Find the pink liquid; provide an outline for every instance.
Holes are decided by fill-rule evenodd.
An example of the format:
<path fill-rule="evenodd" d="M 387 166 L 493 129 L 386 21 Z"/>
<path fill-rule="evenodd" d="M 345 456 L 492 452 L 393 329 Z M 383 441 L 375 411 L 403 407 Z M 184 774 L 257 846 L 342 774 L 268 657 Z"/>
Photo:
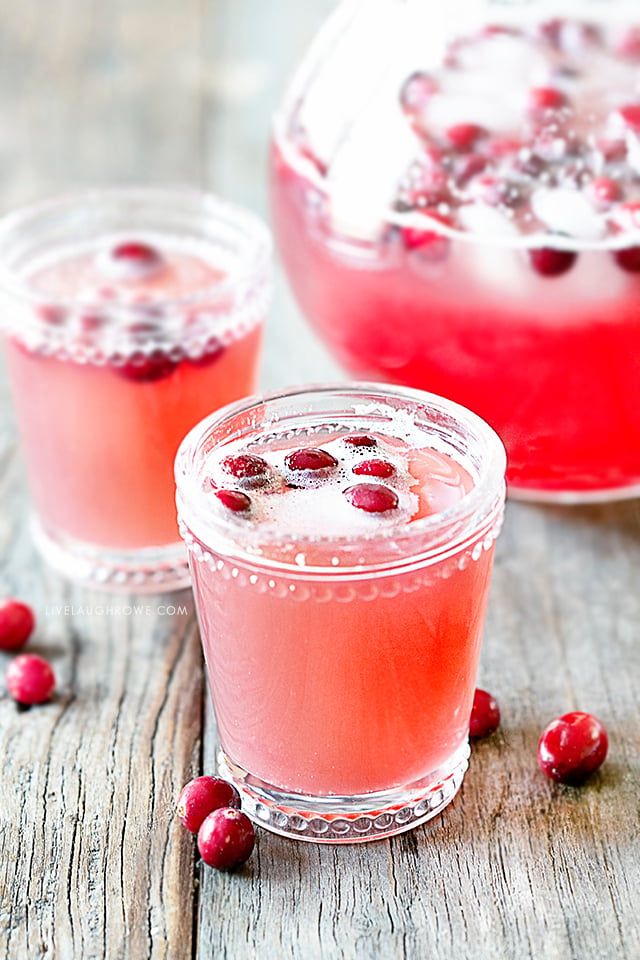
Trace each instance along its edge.
<path fill-rule="evenodd" d="M 190 560 L 209 678 L 223 750 L 235 765 L 281 790 L 314 795 L 356 795 L 404 786 L 445 771 L 466 741 L 493 555 L 492 540 L 481 546 L 486 530 L 454 554 L 429 566 L 419 565 L 340 580 L 314 569 L 315 564 L 330 564 L 331 537 L 350 534 L 357 551 L 372 560 L 367 538 L 373 531 L 405 530 L 421 517 L 437 514 L 461 500 L 473 484 L 468 473 L 444 453 L 366 430 L 378 441 L 376 451 L 349 449 L 333 427 L 313 436 L 300 434 L 251 446 L 250 452 L 265 458 L 274 472 L 265 487 L 230 478 L 213 456 L 207 473 L 217 487 L 244 490 L 253 502 L 249 513 L 229 518 L 231 537 L 256 545 L 273 560 L 280 550 L 268 536 L 278 530 L 283 542 L 298 549 L 299 572 L 276 571 L 246 562 L 234 563 L 214 553 L 206 560 Z M 375 481 L 398 493 L 399 506 L 383 514 L 369 514 L 350 505 L 343 491 L 354 482 L 372 478 L 353 476 L 352 466 L 372 456 L 383 457 L 397 468 L 393 478 Z M 284 458 L 287 451 L 314 445 L 334 454 L 339 466 L 317 478 L 288 471 Z M 225 510 L 211 490 L 211 510 L 221 517 Z"/>
<path fill-rule="evenodd" d="M 40 519 L 48 530 L 98 547 L 130 549 L 168 545 L 178 540 L 172 467 L 177 448 L 184 434 L 205 414 L 252 391 L 255 386 L 261 334 L 261 323 L 230 336 L 213 337 L 199 356 L 166 356 L 160 348 L 144 368 L 140 351 L 123 363 L 84 363 L 50 357 L 28 347 L 15 337 L 7 341 L 7 358 L 32 493 Z M 150 330 L 141 327 L 136 341 L 143 350 L 146 337 L 161 336 L 153 327 L 153 304 L 212 288 L 224 279 L 224 273 L 201 255 L 171 248 L 168 242 L 161 269 L 124 284 L 109 274 L 94 251 L 76 253 L 43 268 L 29 280 L 42 296 L 73 301 L 88 293 L 92 306 L 87 311 L 87 331 L 112 309 L 113 301 L 125 295 L 150 305 Z M 101 299 L 96 309 L 96 289 Z"/>
<path fill-rule="evenodd" d="M 355 216 L 384 205 L 372 186 L 369 204 L 340 208 L 349 191 L 340 179 L 349 145 L 325 156 L 303 111 L 292 121 L 290 137 L 273 150 L 272 187 L 275 228 L 285 265 L 300 306 L 344 365 L 356 375 L 428 389 L 470 407 L 493 426 L 508 447 L 510 485 L 524 492 L 584 494 L 621 491 L 640 485 L 640 254 L 637 235 L 638 179 L 635 171 L 640 128 L 635 126 L 635 77 L 640 45 L 632 46 L 633 31 L 617 27 L 610 35 L 559 20 L 558 34 L 481 33 L 452 44 L 449 64 L 425 74 L 421 101 L 414 88 L 408 105 L 406 88 L 398 92 L 398 108 L 416 135 L 414 154 L 399 173 L 379 224 L 352 224 Z M 452 149 L 446 126 L 466 120 L 485 125 L 472 146 Z M 545 243 L 576 255 L 557 271 L 534 264 L 531 252 Z M 526 105 L 536 84 L 557 90 L 565 105 L 559 111 L 537 111 Z M 500 74 L 500 53 L 517 44 L 523 69 L 506 84 Z M 362 155 L 362 181 L 382 144 L 376 140 Z M 606 177 L 615 199 L 603 200 L 597 177 Z M 495 90 L 474 97 L 474 86 L 492 84 L 496 70 Z M 552 191 L 551 208 L 540 205 L 541 192 Z M 465 96 L 470 116 L 460 115 L 460 97 Z M 512 119 L 513 104 L 521 103 L 521 114 Z M 425 95 L 427 79 L 437 92 Z M 359 179 L 351 171 L 354 192 Z"/>

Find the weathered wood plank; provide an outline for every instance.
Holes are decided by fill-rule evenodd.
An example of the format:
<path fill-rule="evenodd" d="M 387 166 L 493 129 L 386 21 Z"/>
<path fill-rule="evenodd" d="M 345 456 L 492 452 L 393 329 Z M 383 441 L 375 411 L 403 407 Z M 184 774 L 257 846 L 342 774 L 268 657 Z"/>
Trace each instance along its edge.
<path fill-rule="evenodd" d="M 463 790 L 452 806 L 431 824 L 389 842 L 335 849 L 293 843 L 260 831 L 257 855 L 242 874 L 230 877 L 202 871 L 198 952 L 200 958 L 262 957 L 297 960 L 324 960 L 438 957 L 453 960 L 559 960 L 640 956 L 640 924 L 637 913 L 640 878 L 640 727 L 638 719 L 640 648 L 636 641 L 640 612 L 637 572 L 640 565 L 640 505 L 632 504 L 580 509 L 545 509 L 511 503 L 498 553 L 481 680 L 501 698 L 504 730 L 493 740 L 476 746 Z M 208 172 L 218 190 L 265 208 L 263 168 L 269 121 L 287 74 L 308 36 L 331 4 L 318 1 L 276 11 L 256 1 L 242 6 L 218 0 L 210 5 L 213 25 L 207 36 L 208 62 L 224 65 L 233 49 L 251 77 L 263 77 L 263 87 L 244 96 L 240 84 L 210 104 Z M 611 756 L 602 774 L 581 791 L 551 786 L 538 772 L 534 755 L 539 732 L 553 716 L 577 707 L 594 711 L 611 728 Z M 303 327 L 298 313 L 281 283 L 270 331 L 264 378 L 269 387 L 337 376 L 324 350 Z M 208 713 L 205 766 L 213 770 L 215 732 Z"/>
<path fill-rule="evenodd" d="M 111 598 L 70 587 L 43 571 L 33 554 L 26 530 L 24 480 L 3 380 L 0 431 L 0 590 L 33 601 L 40 618 L 34 647 L 51 657 L 59 679 L 59 693 L 52 704 L 21 714 L 4 694 L 0 699 L 0 748 L 4 768 L 0 789 L 0 956 L 10 958 L 190 958 L 193 927 L 193 846 L 174 820 L 174 800 L 181 786 L 199 766 L 202 696 L 201 656 L 189 593 L 142 601 L 141 611 L 117 611 L 135 600 L 130 597 Z M 81 185 L 117 181 L 201 181 L 200 0 L 101 3 L 77 0 L 25 0 L 19 4 L 3 3 L 0 12 L 0 102 L 3 118 L 0 143 L 1 207 Z M 161 605 L 181 603 L 187 609 L 173 617 L 163 615 Z"/>

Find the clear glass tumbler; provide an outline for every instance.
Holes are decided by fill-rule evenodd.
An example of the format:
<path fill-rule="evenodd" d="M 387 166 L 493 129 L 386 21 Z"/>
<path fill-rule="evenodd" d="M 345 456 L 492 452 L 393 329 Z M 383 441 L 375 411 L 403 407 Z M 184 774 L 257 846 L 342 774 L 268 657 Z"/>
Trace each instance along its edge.
<path fill-rule="evenodd" d="M 15 212 L 0 223 L 0 325 L 5 335 L 7 363 L 35 512 L 33 522 L 35 541 L 46 560 L 69 577 L 108 587 L 153 591 L 189 585 L 188 568 L 175 514 L 173 459 L 183 435 L 207 413 L 255 390 L 262 329 L 270 294 L 270 239 L 267 229 L 254 216 L 195 190 L 113 189 L 72 195 Z"/>
<path fill-rule="evenodd" d="M 359 384 L 304 388 L 240 402 L 215 413 L 194 428 L 181 445 L 176 462 L 177 500 L 181 531 L 187 546 L 220 744 L 219 770 L 238 787 L 249 816 L 272 831 L 291 837 L 320 842 L 356 842 L 394 835 L 426 821 L 450 802 L 460 786 L 468 761 L 468 732 L 495 541 L 503 515 L 505 452 L 496 434 L 474 414 L 446 400 L 412 389 Z M 311 469 L 302 469 L 312 446 Z"/>

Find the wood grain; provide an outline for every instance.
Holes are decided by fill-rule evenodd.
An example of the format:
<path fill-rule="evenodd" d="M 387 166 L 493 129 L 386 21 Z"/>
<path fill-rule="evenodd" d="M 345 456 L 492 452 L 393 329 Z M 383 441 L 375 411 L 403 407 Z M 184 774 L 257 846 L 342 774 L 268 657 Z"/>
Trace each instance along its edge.
<path fill-rule="evenodd" d="M 498 551 L 481 680 L 501 698 L 503 733 L 475 748 L 463 790 L 452 806 L 431 824 L 394 840 L 360 847 L 328 848 L 289 842 L 261 831 L 256 853 L 243 872 L 228 877 L 194 865 L 193 845 L 173 821 L 173 802 L 182 783 L 200 766 L 212 770 L 215 734 L 208 706 L 203 732 L 203 686 L 197 635 L 191 609 L 169 618 L 157 605 L 190 602 L 185 594 L 150 601 L 151 612 L 97 611 L 106 598 L 70 587 L 40 568 L 26 536 L 24 484 L 5 384 L 0 381 L 0 590 L 33 599 L 40 617 L 36 646 L 51 655 L 61 683 L 57 700 L 43 708 L 20 714 L 5 696 L 0 699 L 0 956 L 10 958 L 146 958 L 357 960 L 436 957 L 443 960 L 635 960 L 640 957 L 640 693 L 639 502 L 573 510 L 510 504 Z M 0 1 L 0 165 L 3 205 L 84 183 L 125 180 L 203 182 L 254 208 L 266 209 L 264 168 L 269 121 L 286 75 L 332 2 L 267 4 L 254 0 L 113 0 L 48 0 L 46 18 L 39 0 Z M 534 752 L 539 731 L 554 715 L 576 707 L 592 710 L 610 727 L 611 755 L 601 774 L 582 790 L 554 787 L 537 772 Z M 266 351 L 264 381 L 268 387 L 341 375 L 294 309 L 281 277 Z"/>

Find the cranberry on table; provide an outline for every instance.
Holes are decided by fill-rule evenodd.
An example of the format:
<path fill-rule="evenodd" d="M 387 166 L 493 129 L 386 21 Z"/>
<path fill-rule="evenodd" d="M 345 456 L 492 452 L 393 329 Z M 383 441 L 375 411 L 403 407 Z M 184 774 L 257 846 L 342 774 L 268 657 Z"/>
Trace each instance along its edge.
<path fill-rule="evenodd" d="M 255 843 L 255 830 L 249 818 L 238 809 L 227 807 L 216 810 L 208 815 L 199 829 L 197 841 L 198 849 L 203 860 L 208 865 L 220 870 L 231 870 L 243 864 L 250 856 Z"/>
<path fill-rule="evenodd" d="M 352 468 L 352 472 L 357 475 L 371 476 L 379 478 L 389 478 L 395 474 L 395 467 L 387 461 L 379 459 L 371 459 L 369 460 L 364 460 L 357 464 Z"/>
<path fill-rule="evenodd" d="M 396 509 L 399 503 L 398 495 L 389 487 L 379 484 L 370 484 L 362 483 L 346 489 L 344 494 L 353 507 L 372 513 L 381 513 Z"/>
<path fill-rule="evenodd" d="M 11 651 L 19 649 L 27 642 L 35 627 L 35 618 L 32 610 L 28 605 L 17 599 L 9 598 L 0 602 L 0 651 Z"/>
<path fill-rule="evenodd" d="M 538 764 L 545 775 L 557 782 L 570 785 L 579 785 L 600 767 L 605 760 L 608 750 L 608 735 L 602 723 L 593 716 L 587 713 L 578 711 L 568 713 L 551 722 L 542 733 L 538 745 Z"/>
<path fill-rule="evenodd" d="M 559 250 L 551 248 L 538 248 L 529 251 L 529 255 L 532 266 L 540 275 L 548 277 L 558 277 L 568 272 L 574 265 L 578 256 L 575 252 Z"/>
<path fill-rule="evenodd" d="M 234 456 L 229 456 L 223 459 L 222 464 L 222 469 L 237 479 L 253 481 L 255 483 L 259 481 L 263 483 L 267 481 L 270 470 L 268 463 L 260 457 L 250 454 L 241 454 Z"/>
<path fill-rule="evenodd" d="M 6 683 L 9 694 L 19 704 L 27 706 L 44 703 L 50 699 L 55 689 L 55 675 L 49 663 L 41 657 L 35 655 L 23 654 L 15 658 L 8 667 L 6 674 Z"/>
<path fill-rule="evenodd" d="M 482 689 L 476 688 L 469 724 L 469 734 L 471 738 L 478 739 L 488 737 L 496 731 L 500 724 L 500 709 L 497 701 L 490 693 Z"/>
<path fill-rule="evenodd" d="M 202 776 L 192 780 L 185 785 L 180 794 L 177 807 L 177 815 L 184 827 L 192 833 L 197 833 L 206 817 L 215 810 L 222 808 L 240 808 L 241 803 L 239 793 L 233 785 L 221 778 L 209 776 Z"/>
<path fill-rule="evenodd" d="M 288 468 L 294 471 L 304 471 L 306 470 L 315 471 L 334 468 L 338 465 L 337 459 L 330 453 L 320 448 L 303 448 L 293 452 L 286 457 L 285 461 Z"/>
<path fill-rule="evenodd" d="M 233 512 L 246 512 L 250 510 L 251 506 L 251 501 L 248 495 L 240 491 L 222 489 L 215 491 L 215 495 L 220 502 L 228 509 Z"/>

